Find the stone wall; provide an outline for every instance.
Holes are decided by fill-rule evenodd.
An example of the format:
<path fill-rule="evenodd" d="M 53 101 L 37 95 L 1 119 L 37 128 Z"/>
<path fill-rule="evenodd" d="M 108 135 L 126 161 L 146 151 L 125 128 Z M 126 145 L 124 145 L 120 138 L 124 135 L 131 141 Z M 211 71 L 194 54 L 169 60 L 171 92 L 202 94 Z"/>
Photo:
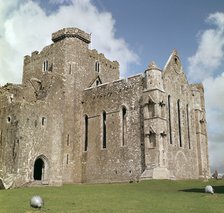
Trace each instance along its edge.
<path fill-rule="evenodd" d="M 88 134 L 88 147 L 85 152 L 84 143 L 85 136 L 83 137 L 82 160 L 83 178 L 82 182 L 108 182 L 131 181 L 139 179 L 142 169 L 142 147 L 143 143 L 141 135 L 143 130 L 142 126 L 142 122 L 139 115 L 141 111 L 140 104 L 141 94 L 143 86 L 143 79 L 141 75 L 124 80 L 120 80 L 107 84 L 103 84 L 98 87 L 84 90 L 82 102 L 83 102 L 83 122 L 85 114 L 88 118 L 88 131 L 82 135 Z M 106 114 L 106 148 L 103 148 L 103 113 L 104 111 Z M 126 131 L 122 131 L 122 109 L 126 108 L 127 124 Z"/>

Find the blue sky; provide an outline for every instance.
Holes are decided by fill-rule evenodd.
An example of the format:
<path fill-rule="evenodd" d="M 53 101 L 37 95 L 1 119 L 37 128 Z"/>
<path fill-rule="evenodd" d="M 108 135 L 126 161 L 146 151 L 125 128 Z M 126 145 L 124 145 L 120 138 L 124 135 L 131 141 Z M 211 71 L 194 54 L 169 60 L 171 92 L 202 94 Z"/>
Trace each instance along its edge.
<path fill-rule="evenodd" d="M 212 170 L 217 169 L 224 173 L 224 2 L 219 0 L 141 0 L 23 0 L 0 1 L 0 86 L 7 82 L 20 83 L 22 76 L 22 70 L 23 56 L 29 54 L 35 50 L 41 51 L 43 47 L 51 43 L 51 33 L 63 27 L 78 27 L 92 34 L 92 42 L 89 48 L 94 48 L 103 53 L 111 60 L 119 60 L 122 77 L 144 72 L 150 61 L 155 61 L 159 67 L 163 68 L 173 49 L 176 48 L 180 56 L 183 67 L 190 83 L 203 82 L 205 89 L 206 106 L 209 140 L 209 153 Z"/>
<path fill-rule="evenodd" d="M 116 37 L 123 37 L 134 51 L 139 55 L 140 61 L 140 65 L 132 65 L 128 71 L 131 73 L 142 72 L 147 64 L 149 60 L 155 60 L 160 67 L 163 68 L 172 50 L 176 48 L 181 57 L 185 72 L 189 65 L 187 59 L 195 53 L 197 49 L 197 37 L 200 33 L 202 31 L 208 28 L 209 24 L 205 21 L 209 14 L 219 11 L 224 11 L 224 2 L 219 0 L 190 0 L 186 1 L 180 0 L 131 0 L 124 0 L 120 1 L 112 0 L 94 0 L 93 3 L 102 11 L 110 11 L 116 21 Z"/>

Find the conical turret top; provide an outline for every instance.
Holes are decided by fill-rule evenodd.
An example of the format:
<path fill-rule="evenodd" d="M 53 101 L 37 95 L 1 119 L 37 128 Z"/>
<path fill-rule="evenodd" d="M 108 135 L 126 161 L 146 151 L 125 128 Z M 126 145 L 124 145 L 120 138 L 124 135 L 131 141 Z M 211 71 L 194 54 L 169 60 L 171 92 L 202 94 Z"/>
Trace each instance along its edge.
<path fill-rule="evenodd" d="M 151 61 L 148 66 L 148 69 L 159 69 L 154 61 Z"/>
<path fill-rule="evenodd" d="M 153 70 L 157 70 L 161 71 L 156 64 L 155 61 L 151 61 L 148 66 L 146 70 L 146 71 Z"/>

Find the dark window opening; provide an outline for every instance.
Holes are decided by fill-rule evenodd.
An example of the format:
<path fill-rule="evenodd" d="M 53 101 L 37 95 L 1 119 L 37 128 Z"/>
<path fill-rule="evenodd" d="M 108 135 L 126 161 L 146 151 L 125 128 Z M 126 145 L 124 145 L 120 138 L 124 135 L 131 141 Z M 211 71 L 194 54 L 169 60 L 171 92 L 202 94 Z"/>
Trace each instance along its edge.
<path fill-rule="evenodd" d="M 96 86 L 100 85 L 99 84 L 99 80 L 96 81 Z"/>
<path fill-rule="evenodd" d="M 44 117 L 42 117 L 42 125 L 43 127 L 46 123 L 46 118 Z"/>
<path fill-rule="evenodd" d="M 69 155 L 67 154 L 66 160 L 66 164 L 70 163 L 69 162 Z"/>
<path fill-rule="evenodd" d="M 85 138 L 84 141 L 85 139 L 84 144 L 84 151 L 87 151 L 88 147 L 88 117 L 89 116 L 85 115 L 85 131 L 84 129 L 85 133 Z"/>
<path fill-rule="evenodd" d="M 178 115 L 178 123 L 179 137 L 179 142 L 181 148 L 182 146 L 182 141 L 181 126 L 181 119 L 180 104 L 180 100 L 177 101 Z"/>
<path fill-rule="evenodd" d="M 73 73 L 72 72 L 72 67 L 70 63 L 69 65 L 69 74 Z"/>
<path fill-rule="evenodd" d="M 127 111 L 126 107 L 122 107 L 122 146 L 125 146 L 127 141 Z"/>
<path fill-rule="evenodd" d="M 175 56 L 175 60 L 174 58 L 176 64 L 178 64 L 178 60 Z"/>
<path fill-rule="evenodd" d="M 7 117 L 7 122 L 10 123 L 11 121 L 11 117 L 9 117 L 11 116 Z"/>
<path fill-rule="evenodd" d="M 189 114 L 189 106 L 187 103 L 186 107 L 187 115 L 187 133 L 188 139 L 189 149 L 191 149 L 190 135 L 190 127 Z"/>
<path fill-rule="evenodd" d="M 67 138 L 67 146 L 69 146 L 70 142 L 70 137 L 68 133 Z"/>
<path fill-rule="evenodd" d="M 102 137 L 103 143 L 103 149 L 107 148 L 106 147 L 106 130 L 107 132 L 106 125 L 106 113 L 104 110 L 103 115 L 103 120 L 102 118 L 103 124 L 103 139 Z"/>
<path fill-rule="evenodd" d="M 43 64 L 43 71 L 48 71 L 48 67 L 49 69 L 48 64 L 48 60 L 45 60 Z"/>
<path fill-rule="evenodd" d="M 42 159 L 41 160 L 40 158 L 36 160 L 34 166 L 34 180 L 42 180 L 42 176 L 44 167 L 44 163 Z"/>
<path fill-rule="evenodd" d="M 3 135 L 2 137 L 3 133 L 2 135 L 2 130 L 0 130 L 0 145 L 2 145 L 2 139 Z"/>
<path fill-rule="evenodd" d="M 99 62 L 96 62 L 95 65 L 95 71 L 98 72 L 99 72 Z"/>
<path fill-rule="evenodd" d="M 171 102 L 171 98 L 169 94 L 168 99 L 168 109 L 169 123 L 169 132 L 170 140 L 170 144 L 172 144 L 172 130 L 171 115 L 171 104 L 170 106 Z"/>

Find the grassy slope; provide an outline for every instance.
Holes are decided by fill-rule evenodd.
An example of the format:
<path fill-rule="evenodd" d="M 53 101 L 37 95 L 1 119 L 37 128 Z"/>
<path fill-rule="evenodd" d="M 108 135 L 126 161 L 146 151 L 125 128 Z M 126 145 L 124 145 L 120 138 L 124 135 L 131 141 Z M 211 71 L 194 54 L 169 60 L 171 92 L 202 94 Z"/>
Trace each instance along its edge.
<path fill-rule="evenodd" d="M 219 213 L 224 212 L 224 181 L 212 181 L 208 182 L 196 181 L 144 181 L 139 183 L 113 184 L 79 185 L 66 185 L 62 187 L 44 187 L 28 188 L 8 190 L 0 190 L 0 213 L 49 212 L 55 213 L 59 212 L 62 213 L 106 212 L 127 213 L 150 212 L 162 213 L 167 212 L 174 213 L 185 212 L 189 213 L 192 212 L 201 213 L 199 212 Z M 37 194 L 43 197 L 45 205 L 41 210 L 36 210 L 29 207 L 29 201 L 32 196 Z M 204 187 L 209 184 L 215 187 L 216 192 L 215 195 L 205 194 L 204 191 Z"/>

